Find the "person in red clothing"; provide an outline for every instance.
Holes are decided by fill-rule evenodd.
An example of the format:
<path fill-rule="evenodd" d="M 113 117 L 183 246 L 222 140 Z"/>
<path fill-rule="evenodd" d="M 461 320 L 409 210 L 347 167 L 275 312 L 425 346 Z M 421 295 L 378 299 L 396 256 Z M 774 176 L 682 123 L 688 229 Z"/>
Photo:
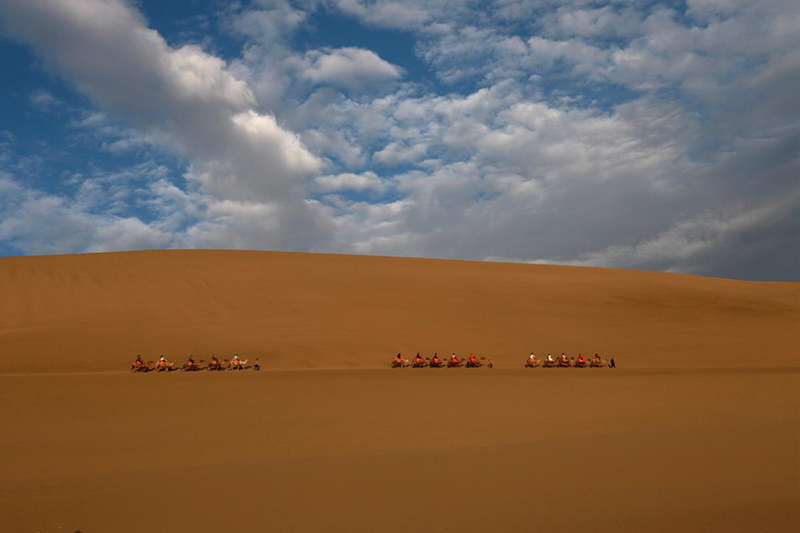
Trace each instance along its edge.
<path fill-rule="evenodd" d="M 442 362 L 437 353 L 436 352 L 431 360 L 431 362 L 430 366 L 435 367 L 440 367 L 442 364 Z"/>
<path fill-rule="evenodd" d="M 583 354 L 579 354 L 578 358 L 578 362 L 582 364 L 586 362 L 585 358 L 581 355 Z"/>

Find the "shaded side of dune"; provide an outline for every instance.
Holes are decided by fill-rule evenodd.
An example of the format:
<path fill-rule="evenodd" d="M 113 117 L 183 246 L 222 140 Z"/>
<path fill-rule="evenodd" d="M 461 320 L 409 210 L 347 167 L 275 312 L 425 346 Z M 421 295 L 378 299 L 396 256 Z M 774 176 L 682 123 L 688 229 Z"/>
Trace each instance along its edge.
<path fill-rule="evenodd" d="M 156 251 L 0 259 L 0 372 L 43 371 L 125 370 L 137 352 L 152 360 L 161 354 L 180 360 L 190 353 L 201 359 L 215 352 L 226 358 L 236 352 L 249 359 L 258 357 L 266 368 L 383 367 L 395 353 L 475 353 L 493 359 L 498 366 L 520 366 L 526 353 L 600 353 L 630 367 L 796 366 L 800 318 L 800 283 L 759 283 L 650 272 L 571 267 L 287 253 L 226 251 Z"/>

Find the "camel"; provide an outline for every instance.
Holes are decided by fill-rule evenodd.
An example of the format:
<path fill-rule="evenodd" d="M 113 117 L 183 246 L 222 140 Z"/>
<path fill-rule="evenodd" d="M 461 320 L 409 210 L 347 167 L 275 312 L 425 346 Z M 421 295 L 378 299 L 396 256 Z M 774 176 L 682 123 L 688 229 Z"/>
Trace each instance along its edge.
<path fill-rule="evenodd" d="M 447 361 L 447 367 L 450 368 L 462 366 L 465 362 L 462 360 L 454 359 L 456 360 L 451 359 Z"/>
<path fill-rule="evenodd" d="M 415 359 L 413 363 L 411 364 L 412 368 L 420 368 L 424 367 L 429 366 L 429 359 Z"/>
<path fill-rule="evenodd" d="M 222 370 L 227 367 L 225 365 L 226 360 L 221 363 L 219 359 L 213 358 L 212 359 L 205 368 L 205 370 L 212 371 L 217 371 Z"/>
<path fill-rule="evenodd" d="M 480 363 L 482 362 L 476 358 L 476 359 L 472 360 L 470 359 L 466 360 L 466 365 L 464 365 L 468 368 L 476 368 L 480 367 L 484 363 Z M 479 358 L 482 359 L 486 359 L 483 357 Z"/>
<path fill-rule="evenodd" d="M 432 368 L 439 368 L 444 367 L 444 362 L 440 359 L 436 360 L 432 359 L 428 365 Z"/>
<path fill-rule="evenodd" d="M 406 359 L 394 359 L 391 364 L 391 368 L 400 368 L 404 367 L 409 366 L 408 360 Z"/>
<path fill-rule="evenodd" d="M 577 359 L 574 363 L 574 367 L 579 368 L 584 368 L 588 366 L 588 361 L 584 359 L 584 360 Z"/>
<path fill-rule="evenodd" d="M 246 364 L 248 360 L 231 360 L 227 369 L 230 370 L 244 370 L 247 368 Z"/>
<path fill-rule="evenodd" d="M 591 367 L 603 367 L 607 365 L 607 361 L 604 359 L 597 358 L 593 358 L 589 363 L 590 368 Z"/>
<path fill-rule="evenodd" d="M 182 365 L 180 369 L 182 372 L 197 371 L 204 369 L 205 367 L 198 366 L 204 362 L 204 360 L 200 360 L 199 362 L 192 361 L 188 361 Z"/>
<path fill-rule="evenodd" d="M 164 359 L 160 359 L 156 364 L 155 370 L 158 372 L 170 372 L 177 369 L 173 368 L 175 362 L 170 362 Z"/>
<path fill-rule="evenodd" d="M 571 363 L 569 359 L 567 358 L 562 357 L 557 359 L 557 366 L 560 367 L 570 367 Z"/>
<path fill-rule="evenodd" d="M 153 365 L 153 361 L 147 361 L 146 363 L 140 359 L 134 361 L 131 367 L 131 372 L 143 372 L 145 373 L 154 370 Z"/>
<path fill-rule="evenodd" d="M 539 360 L 535 357 L 530 357 L 526 360 L 525 367 L 533 368 L 539 366 Z"/>

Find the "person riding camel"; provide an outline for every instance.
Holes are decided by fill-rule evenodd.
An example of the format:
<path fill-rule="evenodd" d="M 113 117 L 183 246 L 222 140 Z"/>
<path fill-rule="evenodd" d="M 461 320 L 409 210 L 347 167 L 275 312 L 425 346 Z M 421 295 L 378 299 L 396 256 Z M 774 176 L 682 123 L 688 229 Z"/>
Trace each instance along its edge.
<path fill-rule="evenodd" d="M 145 364 L 140 354 L 137 354 L 136 358 L 134 362 L 134 367 L 138 369 L 143 367 L 146 365 Z"/>
<path fill-rule="evenodd" d="M 168 361 L 164 355 L 161 355 L 159 359 L 158 364 L 159 368 L 167 368 L 172 366 L 172 364 Z"/>
<path fill-rule="evenodd" d="M 441 366 L 442 362 L 438 355 L 438 353 L 434 353 L 434 355 L 432 359 L 431 360 L 431 366 Z"/>
<path fill-rule="evenodd" d="M 459 360 L 456 356 L 454 352 L 451 356 L 451 362 L 457 365 L 458 365 L 460 361 Z"/>
<path fill-rule="evenodd" d="M 552 355 L 552 354 L 548 354 L 547 357 L 547 361 L 552 363 L 553 361 L 554 363 L 554 359 Z"/>
<path fill-rule="evenodd" d="M 421 356 L 419 352 L 418 352 L 415 357 L 415 364 L 418 366 L 423 366 L 425 362 L 424 358 Z"/>
<path fill-rule="evenodd" d="M 217 370 L 221 368 L 220 362 L 217 356 L 216 355 L 212 355 L 211 359 L 208 365 L 208 369 L 213 370 Z"/>
<path fill-rule="evenodd" d="M 192 355 L 189 355 L 186 363 L 186 367 L 189 368 L 194 368 L 196 365 Z"/>
<path fill-rule="evenodd" d="M 469 360 L 469 366 L 478 367 L 480 364 L 477 357 L 472 353 L 470 353 Z"/>
<path fill-rule="evenodd" d="M 587 363 L 586 362 L 586 361 L 582 354 L 579 354 L 578 358 L 578 362 L 581 364 Z"/>
<path fill-rule="evenodd" d="M 561 361 L 565 363 L 568 362 L 568 358 L 563 351 L 560 357 Z"/>

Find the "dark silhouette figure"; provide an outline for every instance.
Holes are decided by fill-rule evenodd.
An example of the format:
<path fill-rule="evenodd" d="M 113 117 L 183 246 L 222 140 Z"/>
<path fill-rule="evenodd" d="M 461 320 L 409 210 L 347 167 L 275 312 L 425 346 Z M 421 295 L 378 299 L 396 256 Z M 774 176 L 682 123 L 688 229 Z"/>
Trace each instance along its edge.
<path fill-rule="evenodd" d="M 615 363 L 614 358 L 611 358 L 610 361 L 610 368 L 615 368 Z"/>

